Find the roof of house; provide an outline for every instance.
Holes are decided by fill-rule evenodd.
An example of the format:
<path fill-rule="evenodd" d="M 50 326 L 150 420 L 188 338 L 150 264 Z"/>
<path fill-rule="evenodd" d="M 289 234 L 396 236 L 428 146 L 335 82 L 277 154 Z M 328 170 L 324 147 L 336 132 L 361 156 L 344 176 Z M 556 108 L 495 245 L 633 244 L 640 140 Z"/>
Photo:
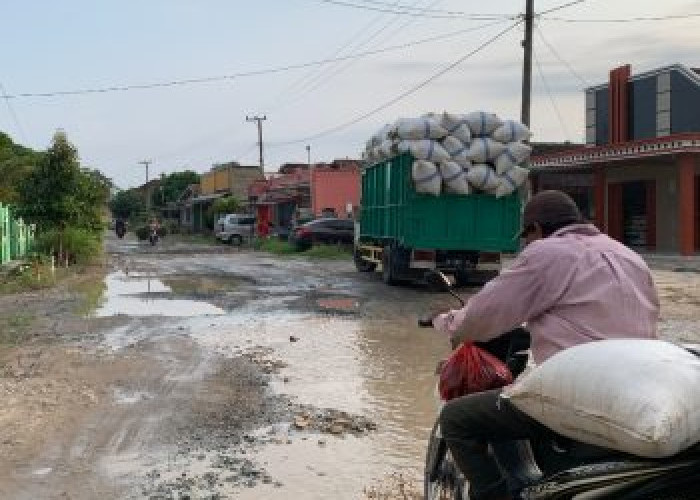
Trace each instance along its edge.
<path fill-rule="evenodd" d="M 700 68 L 690 68 L 681 64 L 675 64 L 635 74 L 630 77 L 629 81 L 634 81 L 654 76 L 674 70 L 683 74 L 693 81 L 700 85 Z M 586 92 L 591 91 L 602 90 L 608 87 L 609 83 L 605 82 L 594 86 L 588 87 L 585 90 Z"/>

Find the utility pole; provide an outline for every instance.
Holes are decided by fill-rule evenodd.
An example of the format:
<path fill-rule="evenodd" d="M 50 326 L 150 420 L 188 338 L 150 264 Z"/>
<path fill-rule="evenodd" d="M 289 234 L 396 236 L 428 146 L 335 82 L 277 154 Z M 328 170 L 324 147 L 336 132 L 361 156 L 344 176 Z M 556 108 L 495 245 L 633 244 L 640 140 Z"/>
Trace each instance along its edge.
<path fill-rule="evenodd" d="M 151 198 L 150 187 L 148 186 L 149 178 L 149 165 L 153 162 L 150 160 L 144 160 L 138 163 L 144 165 L 146 169 L 146 206 L 147 211 L 150 212 Z"/>
<path fill-rule="evenodd" d="M 258 132 L 259 158 L 259 163 L 261 172 L 264 176 L 264 168 L 263 149 L 262 126 L 262 122 L 266 120 L 266 116 L 264 115 L 260 117 L 256 115 L 252 117 L 246 116 L 246 122 L 257 122 Z"/>
<path fill-rule="evenodd" d="M 525 35 L 522 44 L 524 51 L 522 90 L 521 122 L 529 127 L 530 123 L 531 93 L 532 71 L 532 51 L 533 35 L 534 13 L 534 0 L 526 0 L 526 8 L 524 20 L 525 22 Z"/>

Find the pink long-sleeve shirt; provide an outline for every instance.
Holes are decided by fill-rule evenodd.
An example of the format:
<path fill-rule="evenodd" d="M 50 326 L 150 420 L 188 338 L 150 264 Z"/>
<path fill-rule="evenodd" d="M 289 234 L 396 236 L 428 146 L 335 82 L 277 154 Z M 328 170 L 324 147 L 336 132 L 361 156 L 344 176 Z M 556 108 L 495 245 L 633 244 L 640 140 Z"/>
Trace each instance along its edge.
<path fill-rule="evenodd" d="M 585 342 L 614 338 L 655 338 L 659 313 L 659 300 L 649 268 L 638 254 L 600 232 L 592 224 L 578 224 L 565 227 L 546 238 L 534 241 L 525 248 L 510 266 L 469 300 L 464 308 L 435 317 L 434 327 L 461 340 L 486 341 L 525 323 L 532 336 L 532 352 L 535 363 L 540 363 L 559 351 Z"/>

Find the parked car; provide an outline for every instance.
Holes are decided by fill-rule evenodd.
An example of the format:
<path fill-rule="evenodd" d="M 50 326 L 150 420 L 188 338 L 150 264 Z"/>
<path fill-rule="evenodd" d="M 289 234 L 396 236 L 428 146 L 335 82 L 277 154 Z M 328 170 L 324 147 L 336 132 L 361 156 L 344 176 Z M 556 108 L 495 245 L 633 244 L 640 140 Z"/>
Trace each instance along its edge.
<path fill-rule="evenodd" d="M 333 244 L 337 243 L 342 244 L 352 244 L 354 240 L 354 221 L 350 219 L 328 218 L 321 218 L 296 227 L 290 236 L 290 242 L 299 250 L 305 250 L 309 248 L 314 244 L 319 243 Z"/>
<path fill-rule="evenodd" d="M 238 246 L 253 235 L 255 222 L 255 217 L 250 215 L 242 214 L 228 214 L 217 220 L 216 237 L 218 240 Z"/>

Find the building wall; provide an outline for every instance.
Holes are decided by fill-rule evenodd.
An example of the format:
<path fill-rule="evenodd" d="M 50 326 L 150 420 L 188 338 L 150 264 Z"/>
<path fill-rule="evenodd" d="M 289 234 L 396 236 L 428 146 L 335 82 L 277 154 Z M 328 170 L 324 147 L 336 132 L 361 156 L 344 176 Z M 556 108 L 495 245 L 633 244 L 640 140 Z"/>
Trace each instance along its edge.
<path fill-rule="evenodd" d="M 249 186 L 258 180 L 264 179 L 263 175 L 258 168 L 251 168 L 247 167 L 245 168 L 236 168 L 232 169 L 232 174 L 230 177 L 230 184 L 229 189 L 232 195 L 240 200 L 248 200 L 248 192 Z"/>
<path fill-rule="evenodd" d="M 629 97 L 630 101 L 629 106 L 631 111 L 629 117 L 629 140 L 635 140 L 656 137 L 656 104 L 657 82 L 656 77 L 651 77 L 633 81 L 629 83 Z"/>
<path fill-rule="evenodd" d="M 678 222 L 679 218 L 678 203 L 678 167 L 674 164 L 665 164 L 651 165 L 643 164 L 641 165 L 631 165 L 606 169 L 606 220 L 609 220 L 608 184 L 613 183 L 652 180 L 656 180 L 656 249 L 660 252 L 679 252 L 679 231 Z"/>
<path fill-rule="evenodd" d="M 313 208 L 315 215 L 320 215 L 321 211 L 326 208 L 333 208 L 339 217 L 346 217 L 346 204 L 351 203 L 353 207 L 358 207 L 360 199 L 360 172 L 356 169 L 341 170 L 329 169 L 314 169 L 312 181 L 312 198 Z"/>
<path fill-rule="evenodd" d="M 672 133 L 695 132 L 700 131 L 700 85 L 692 81 L 685 75 L 678 71 L 671 71 L 671 127 Z"/>
<path fill-rule="evenodd" d="M 608 143 L 609 139 L 609 125 L 608 121 L 609 105 L 609 99 L 608 88 L 606 87 L 595 92 L 596 107 L 595 114 L 596 129 L 595 140 L 595 145 L 603 145 Z"/>

